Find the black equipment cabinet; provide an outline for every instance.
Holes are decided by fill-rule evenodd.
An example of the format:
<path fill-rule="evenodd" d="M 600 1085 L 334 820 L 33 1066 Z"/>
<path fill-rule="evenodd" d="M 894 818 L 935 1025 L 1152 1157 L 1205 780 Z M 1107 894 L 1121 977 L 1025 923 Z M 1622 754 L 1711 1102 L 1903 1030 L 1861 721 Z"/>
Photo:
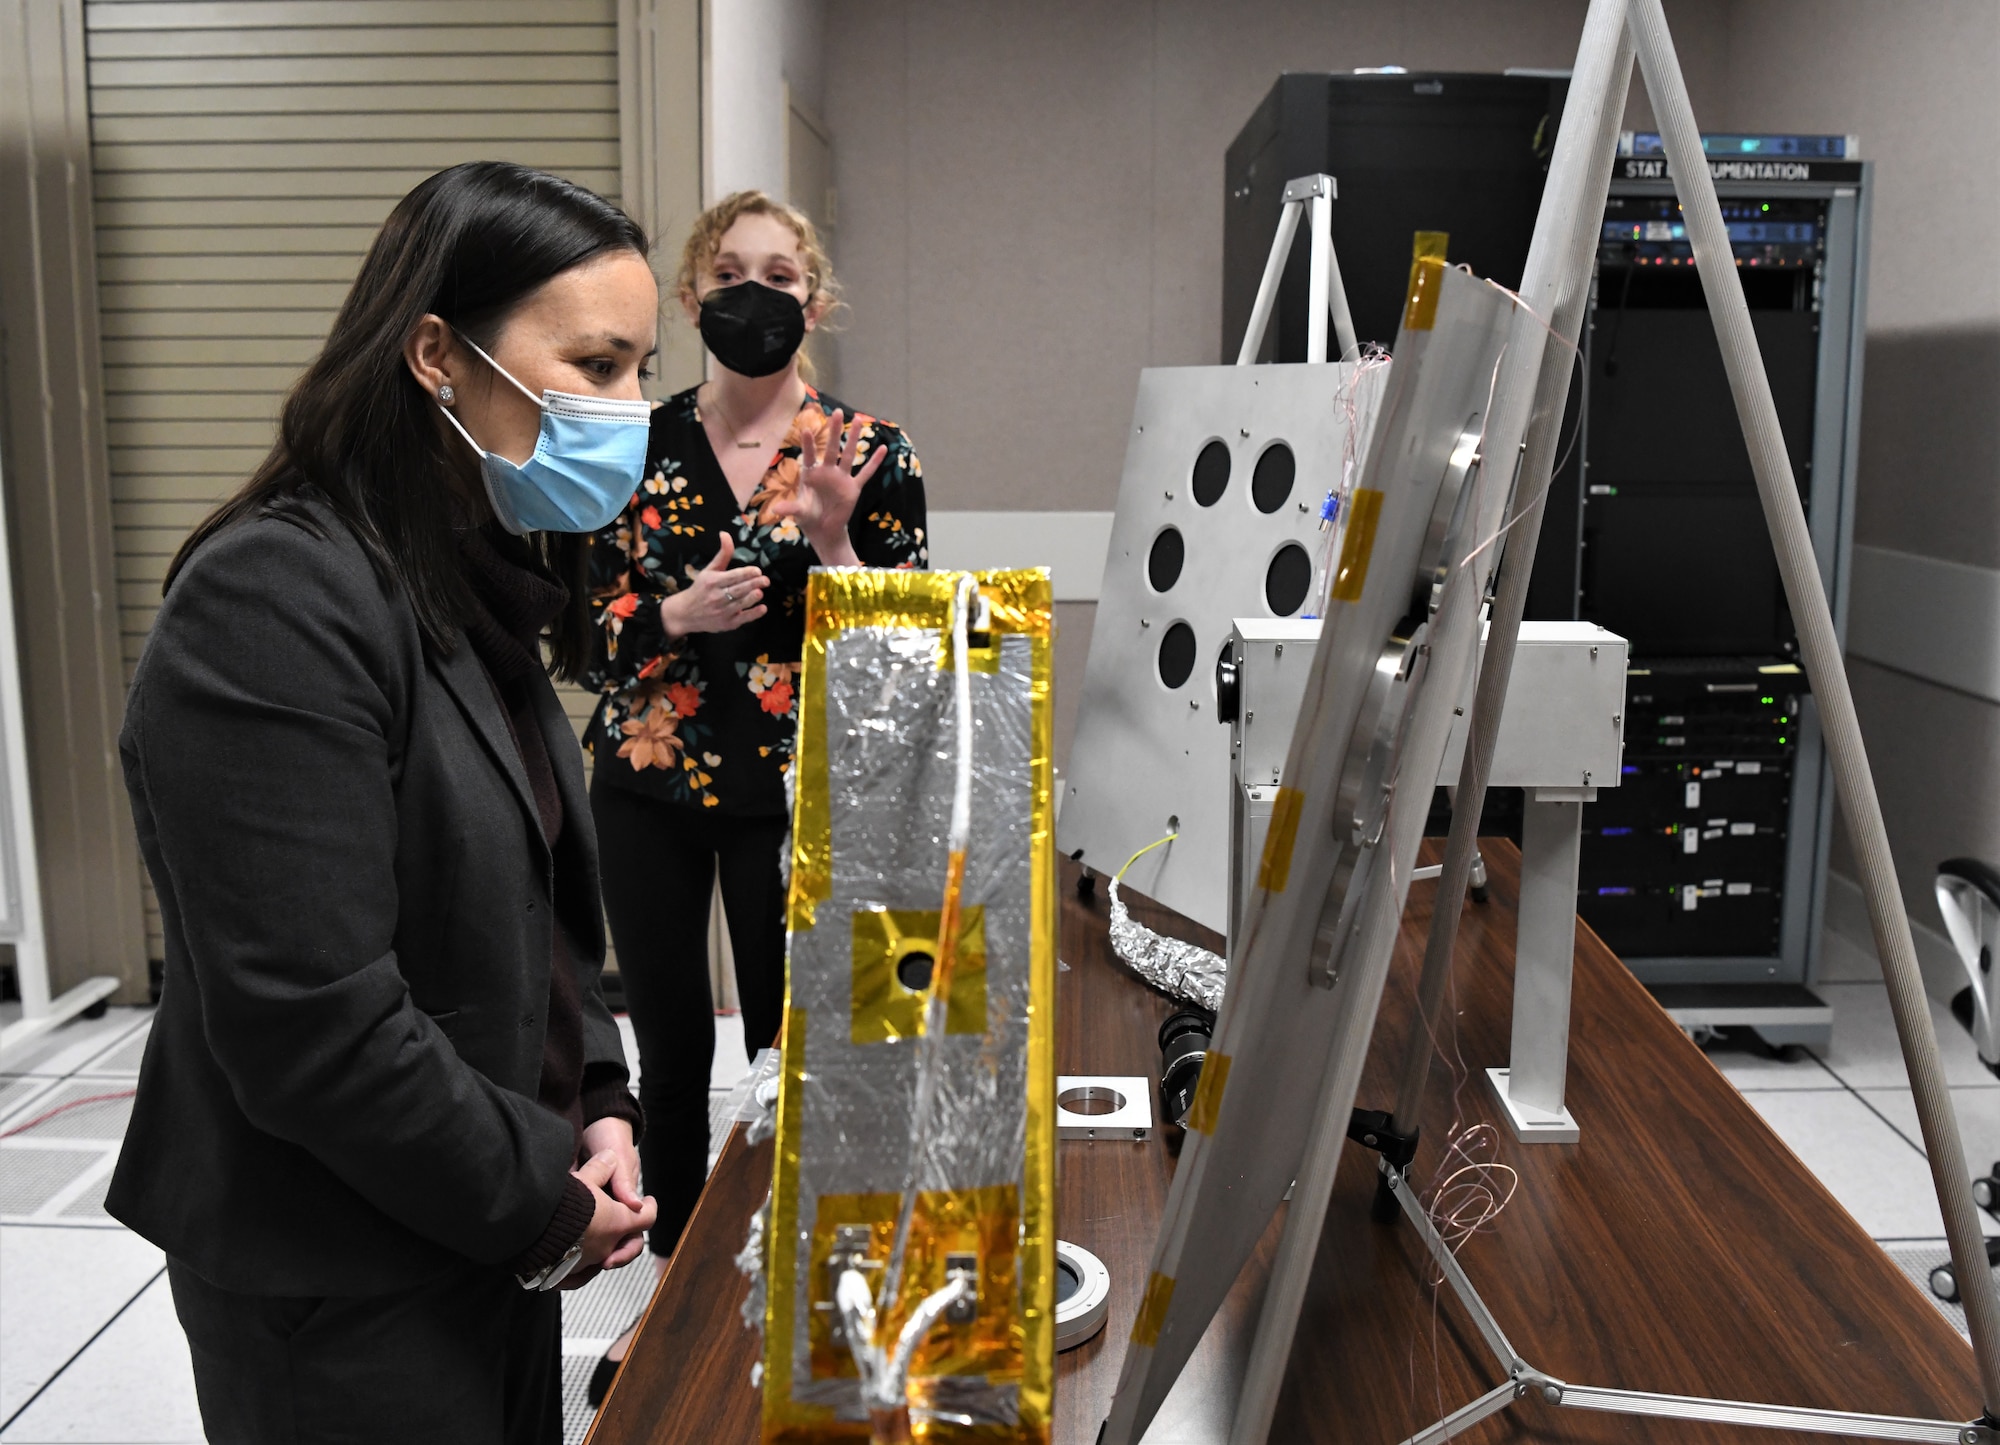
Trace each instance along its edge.
<path fill-rule="evenodd" d="M 1595 620 L 1630 640 L 1624 779 L 1585 810 L 1578 911 L 1686 1023 L 1743 1019 L 1775 1044 L 1824 1038 L 1827 1012 L 1804 988 L 1815 977 L 1834 809 L 1816 715 L 1712 326 L 1663 159 L 1642 141 L 1617 159 L 1598 249 L 1593 298 L 1530 590 L 1529 618 Z M 1519 287 L 1568 83 L 1561 75 L 1295 74 L 1281 76 L 1226 152 L 1222 361 L 1236 359 L 1289 179 L 1325 171 L 1337 183 L 1331 233 L 1360 341 L 1393 342 L 1416 230 L 1449 232 L 1448 258 L 1509 287 Z M 1749 155 L 1740 136 L 1710 147 L 1713 172 L 1837 628 L 1844 635 L 1860 398 L 1870 167 L 1792 144 Z M 1308 248 L 1294 246 L 1260 360 L 1304 360 Z M 1504 827 L 1507 799 L 1493 798 L 1488 811 Z"/>
<path fill-rule="evenodd" d="M 1814 706 L 1711 321 L 1669 183 L 1658 158 L 1620 157 L 1604 219 L 1581 358 L 1581 407 L 1572 396 L 1575 462 L 1556 475 L 1530 593 L 1529 617 L 1595 620 L 1630 641 L 1624 779 L 1585 809 L 1578 912 L 1684 1021 L 1729 1022 L 1732 986 L 1750 985 L 1740 1016 L 1773 1044 L 1823 1038 L 1822 1006 L 1803 988 L 1816 974 L 1834 808 Z M 1734 161 L 1711 155 L 1710 162 L 1836 625 L 1844 635 L 1860 393 L 1869 167 L 1855 160 Z"/>
<path fill-rule="evenodd" d="M 1283 188 L 1289 179 L 1324 172 L 1337 181 L 1331 235 L 1360 342 L 1392 345 L 1407 289 L 1414 231 L 1448 231 L 1451 258 L 1509 287 L 1519 287 L 1568 81 L 1560 76 L 1432 73 L 1358 74 L 1290 73 L 1281 77 L 1227 149 L 1221 361 L 1233 362 L 1241 344 L 1280 214 Z M 1295 244 L 1259 361 L 1305 360 L 1308 247 Z"/>

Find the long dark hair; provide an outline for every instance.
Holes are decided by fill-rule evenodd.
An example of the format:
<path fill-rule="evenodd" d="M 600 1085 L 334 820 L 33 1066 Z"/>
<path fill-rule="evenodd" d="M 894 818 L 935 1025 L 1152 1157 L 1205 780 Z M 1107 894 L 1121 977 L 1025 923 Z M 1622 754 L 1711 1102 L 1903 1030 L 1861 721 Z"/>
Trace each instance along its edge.
<path fill-rule="evenodd" d="M 243 517 L 277 514 L 311 526 L 302 504 L 319 499 L 353 530 L 385 582 L 407 596 L 427 644 L 450 652 L 473 602 L 458 556 L 456 490 L 476 495 L 479 473 L 473 451 L 441 427 L 434 402 L 405 364 L 403 348 L 425 314 L 435 314 L 488 351 L 509 312 L 546 281 L 597 255 L 626 248 L 645 256 L 648 238 L 637 224 L 599 195 L 555 176 L 510 163 L 476 161 L 441 171 L 419 184 L 394 208 L 372 245 L 321 352 L 295 384 L 282 409 L 277 442 L 252 477 L 188 536 L 168 572 L 163 593 L 205 540 Z M 585 568 L 590 538 L 579 534 L 539 534 L 541 566 L 570 590 L 570 601 L 550 629 L 551 670 L 563 677 L 579 676 L 589 653 L 590 627 Z"/>

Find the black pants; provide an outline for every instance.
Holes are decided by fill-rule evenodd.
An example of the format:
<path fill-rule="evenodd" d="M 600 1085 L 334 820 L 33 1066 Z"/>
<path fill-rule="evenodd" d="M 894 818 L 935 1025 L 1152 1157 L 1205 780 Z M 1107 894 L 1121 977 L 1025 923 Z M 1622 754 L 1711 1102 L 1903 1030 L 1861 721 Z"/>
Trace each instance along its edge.
<path fill-rule="evenodd" d="M 351 1298 L 267 1297 L 223 1291 L 171 1258 L 167 1267 L 176 1310 L 188 1339 L 205 1433 L 212 1445 L 554 1445 L 562 1440 L 560 1304 L 555 1292 L 529 1294 L 502 1268 L 467 1264 L 430 1283 L 392 1295 Z"/>
<path fill-rule="evenodd" d="M 710 905 L 718 870 L 734 960 L 746 1050 L 751 1054 L 776 1042 L 783 1004 L 785 927 L 779 852 L 789 827 L 785 818 L 723 817 L 653 799 L 599 780 L 592 787 L 606 913 L 640 1055 L 639 1097 L 648 1121 L 640 1147 L 645 1189 L 658 1200 L 658 1220 L 648 1240 L 655 1255 L 671 1254 L 705 1183 L 709 1139 L 708 1094 L 716 1033 L 707 948 Z"/>

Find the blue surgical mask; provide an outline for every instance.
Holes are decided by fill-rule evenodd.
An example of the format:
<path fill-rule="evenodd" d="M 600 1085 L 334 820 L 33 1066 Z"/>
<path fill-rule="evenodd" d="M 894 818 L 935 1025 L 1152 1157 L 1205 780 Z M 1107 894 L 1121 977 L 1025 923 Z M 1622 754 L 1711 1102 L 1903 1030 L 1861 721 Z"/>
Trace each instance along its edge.
<path fill-rule="evenodd" d="M 481 448 L 447 407 L 440 410 L 480 456 L 487 495 L 501 526 L 518 536 L 537 531 L 592 533 L 607 525 L 625 508 L 638 487 L 645 461 L 651 406 L 646 400 L 624 401 L 545 390 L 538 402 L 542 419 L 536 449 L 528 460 L 520 464 Z M 533 402 L 536 397 L 473 342 L 466 344 Z"/>

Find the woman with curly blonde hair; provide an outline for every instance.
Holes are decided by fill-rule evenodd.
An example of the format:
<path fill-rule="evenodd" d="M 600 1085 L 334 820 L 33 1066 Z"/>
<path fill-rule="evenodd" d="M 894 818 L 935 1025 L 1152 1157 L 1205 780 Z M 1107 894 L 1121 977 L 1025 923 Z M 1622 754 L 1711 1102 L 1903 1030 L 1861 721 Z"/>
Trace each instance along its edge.
<path fill-rule="evenodd" d="M 663 1269 L 705 1181 L 714 1028 L 706 946 L 709 908 L 718 868 L 748 1051 L 773 1043 L 782 1011 L 784 928 L 780 851 L 788 826 L 785 779 L 792 763 L 807 570 L 815 566 L 926 567 L 922 468 L 901 429 L 815 391 L 799 347 L 837 303 L 836 281 L 811 221 L 794 209 L 751 190 L 729 196 L 697 219 L 680 259 L 678 298 L 711 355 L 710 380 L 665 401 L 652 416 L 646 476 L 625 513 L 595 537 L 591 562 L 596 654 L 585 681 L 602 696 L 588 733 L 606 909 L 639 1049 L 645 1185 L 660 1203 L 650 1248 Z M 592 1383 L 600 1397 L 624 1352 L 620 1341 Z"/>

